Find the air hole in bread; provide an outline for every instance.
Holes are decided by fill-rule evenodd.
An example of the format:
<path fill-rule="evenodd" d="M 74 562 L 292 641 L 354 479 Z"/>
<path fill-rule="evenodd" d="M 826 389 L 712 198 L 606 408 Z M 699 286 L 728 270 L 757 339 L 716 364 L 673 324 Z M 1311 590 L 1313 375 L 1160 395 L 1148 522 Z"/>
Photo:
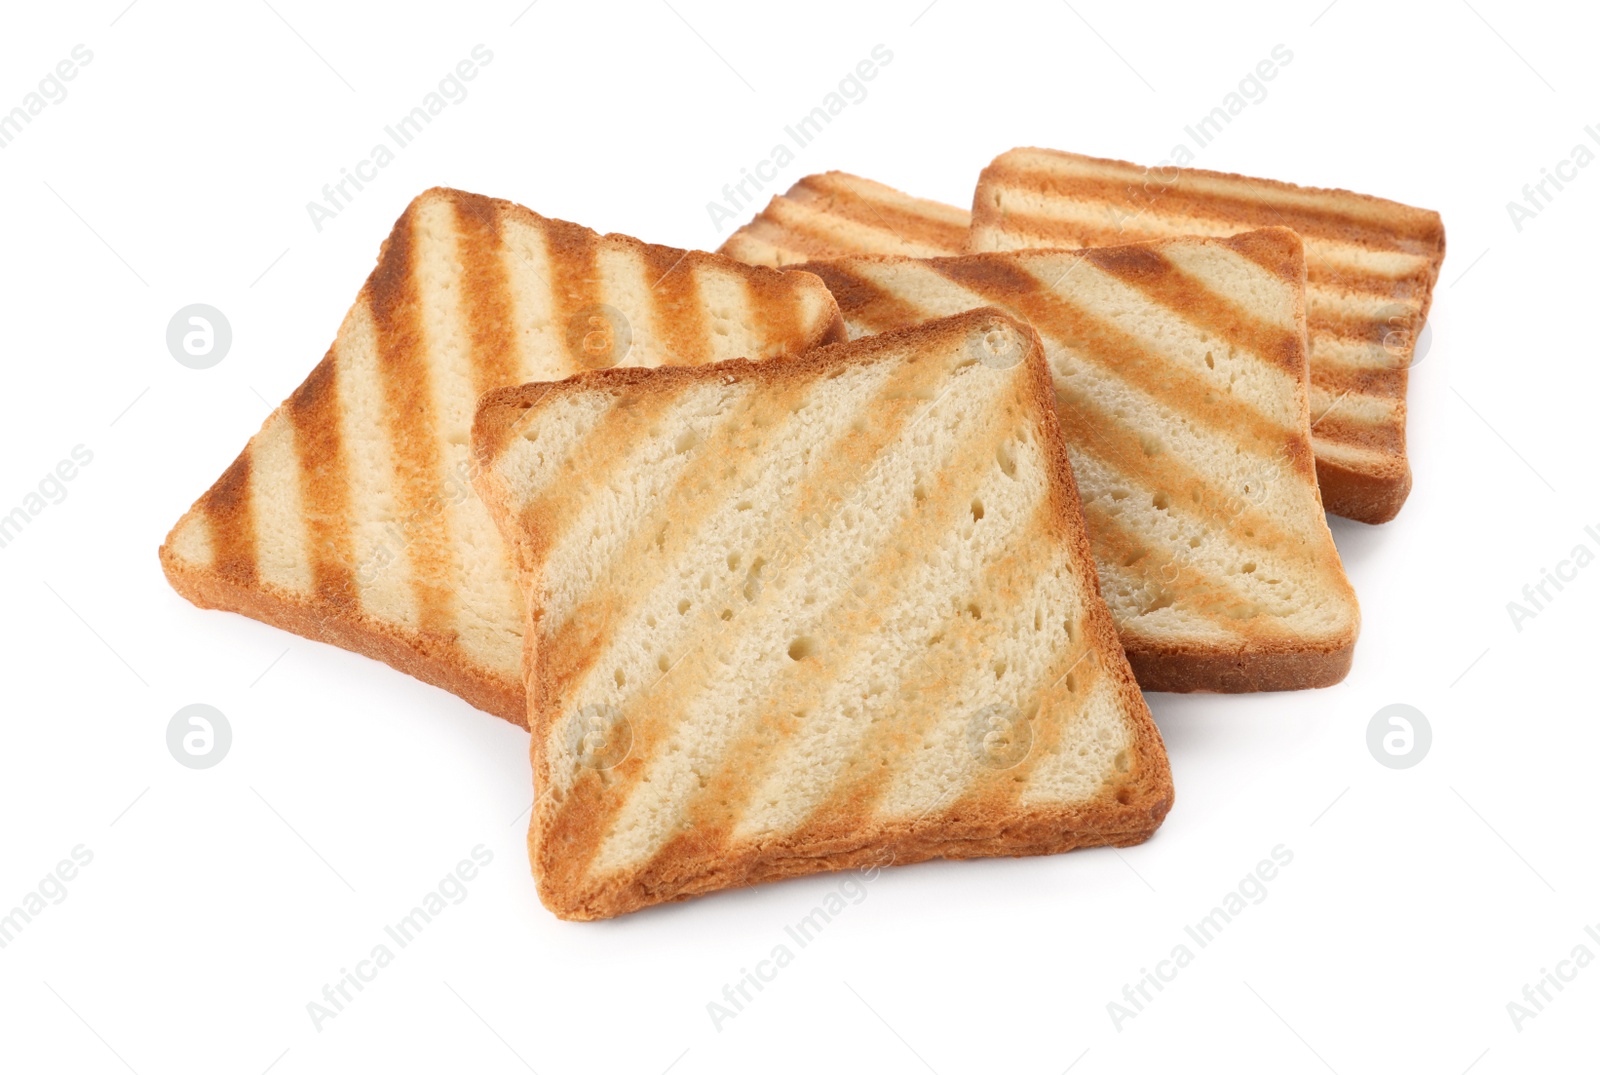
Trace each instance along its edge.
<path fill-rule="evenodd" d="M 995 662 L 993 669 L 996 680 L 1002 679 L 1008 667 L 1004 660 Z"/>
<path fill-rule="evenodd" d="M 742 559 L 741 554 L 737 552 L 732 552 L 727 557 L 727 564 L 730 571 L 737 571 Z"/>
<path fill-rule="evenodd" d="M 971 503 L 971 513 L 974 521 L 978 521 L 984 519 L 985 511 L 981 498 L 974 497 Z"/>
<path fill-rule="evenodd" d="M 1214 370 L 1215 364 L 1213 354 L 1211 351 L 1207 351 L 1205 358 L 1205 362 L 1207 367 Z"/>
<path fill-rule="evenodd" d="M 996 449 L 996 460 L 1001 470 L 1008 478 L 1015 479 L 1016 473 L 1016 462 L 1014 453 L 1009 443 L 1002 443 Z"/>
<path fill-rule="evenodd" d="M 788 648 L 788 655 L 792 660 L 799 661 L 813 655 L 816 649 L 816 640 L 808 636 L 800 636 L 791 641 Z"/>
<path fill-rule="evenodd" d="M 624 687 L 626 684 L 626 676 L 623 669 L 619 668 L 614 671 L 614 681 L 618 687 Z"/>
<path fill-rule="evenodd" d="M 752 603 L 760 593 L 761 583 L 760 574 L 766 562 L 763 557 L 757 557 L 752 560 L 743 589 L 744 598 Z"/>
<path fill-rule="evenodd" d="M 754 506 L 750 500 L 741 500 L 735 504 L 735 510 L 741 512 L 749 510 Z"/>
<path fill-rule="evenodd" d="M 975 602 L 969 602 L 966 606 L 965 611 L 976 619 L 982 619 L 982 611 L 980 606 Z"/>
<path fill-rule="evenodd" d="M 1156 492 L 1152 498 L 1152 506 L 1157 509 L 1164 511 L 1168 509 L 1169 505 L 1169 496 L 1164 492 Z"/>
<path fill-rule="evenodd" d="M 680 615 L 686 614 L 691 607 L 691 603 L 689 599 L 683 597 L 678 604 L 678 611 Z"/>
<path fill-rule="evenodd" d="M 695 446 L 699 439 L 697 432 L 693 428 L 682 431 L 674 442 L 674 454 L 683 454 Z"/>
<path fill-rule="evenodd" d="M 720 619 L 724 621 L 728 621 L 732 619 L 733 615 L 732 609 L 728 608 L 724 608 L 720 614 Z"/>
<path fill-rule="evenodd" d="M 671 663 L 665 653 L 658 655 L 657 666 L 660 672 L 665 673 L 669 671 L 671 667 Z"/>

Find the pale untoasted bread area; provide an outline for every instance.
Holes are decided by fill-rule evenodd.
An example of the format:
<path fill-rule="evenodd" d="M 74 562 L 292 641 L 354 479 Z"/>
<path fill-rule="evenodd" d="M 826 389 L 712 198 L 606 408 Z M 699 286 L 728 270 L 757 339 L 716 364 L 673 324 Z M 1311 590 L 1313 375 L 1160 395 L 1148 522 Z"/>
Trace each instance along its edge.
<path fill-rule="evenodd" d="M 335 367 L 341 443 L 348 461 L 347 510 L 351 563 L 361 611 L 374 619 L 406 631 L 416 631 L 419 616 L 412 581 L 411 559 L 405 555 L 406 530 L 395 490 L 399 485 L 383 385 L 384 376 L 370 306 L 363 294 L 347 315 L 332 351 Z"/>
<path fill-rule="evenodd" d="M 873 847 L 913 860 L 935 854 L 1032 853 L 1148 835 L 1170 800 L 1170 781 L 1155 733 L 1097 595 L 1036 335 L 994 311 L 986 310 L 770 367 L 736 363 L 698 371 L 622 372 L 486 396 L 474 430 L 481 489 L 522 558 L 529 601 L 535 779 L 540 790 L 530 838 L 542 899 L 562 916 L 591 919 L 729 884 L 844 865 Z M 594 443 L 613 443 L 617 461 L 582 489 L 555 484 Z M 627 728 L 627 755 L 596 768 L 599 717 Z M 1007 729 L 1029 748 L 1002 768 L 984 762 L 983 749 L 1007 746 Z M 993 739 L 993 713 L 1016 715 Z M 997 348 L 1012 364 L 982 361 Z"/>
<path fill-rule="evenodd" d="M 438 188 L 419 196 L 396 225 L 324 362 L 267 422 L 226 476 L 186 515 L 161 552 L 173 586 L 196 603 L 239 611 L 379 657 L 512 720 L 525 720 L 522 679 L 522 604 L 504 542 L 472 488 L 468 439 L 476 398 L 487 389 L 537 378 L 560 379 L 590 366 L 692 364 L 735 355 L 782 356 L 843 337 L 835 306 L 821 281 L 752 267 L 709 254 L 652 247 L 624 236 L 603 236 L 502 202 Z"/>
<path fill-rule="evenodd" d="M 1298 242 L 1282 229 L 1236 240 L 1183 239 L 1087 254 L 1038 251 L 925 260 L 885 257 L 844 258 L 814 267 L 834 287 L 853 337 L 991 302 L 1030 318 L 1041 334 L 1097 560 L 1101 589 L 1129 651 L 1148 658 L 1139 670 L 1151 686 L 1184 689 L 1276 689 L 1330 683 L 1341 677 L 1358 628 L 1358 611 L 1323 516 L 1316 483 L 1307 468 L 1311 450 Z M 1277 668 L 1293 653 L 1343 655 L 1311 670 L 1300 666 L 1250 679 L 1244 672 Z M 1231 659 L 1205 672 L 1177 677 L 1170 672 L 1202 655 Z M 1281 261 L 1263 260 L 1263 250 L 1282 248 Z"/>
<path fill-rule="evenodd" d="M 175 527 L 169 540 L 175 556 L 182 562 L 197 567 L 208 567 L 213 563 L 214 551 L 211 541 L 208 522 L 202 514 L 191 512 L 183 517 Z"/>
<path fill-rule="evenodd" d="M 264 583 L 295 594 L 307 594 L 312 583 L 292 425 L 281 415 L 273 415 L 253 441 L 250 493 L 260 516 L 257 546 L 259 579 Z"/>

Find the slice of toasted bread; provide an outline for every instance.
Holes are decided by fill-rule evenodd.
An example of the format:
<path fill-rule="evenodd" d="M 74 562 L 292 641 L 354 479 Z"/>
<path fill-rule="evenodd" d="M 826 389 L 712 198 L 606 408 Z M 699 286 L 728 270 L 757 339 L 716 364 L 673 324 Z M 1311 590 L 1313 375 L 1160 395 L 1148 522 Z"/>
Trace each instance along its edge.
<path fill-rule="evenodd" d="M 750 264 L 776 267 L 796 262 L 851 254 L 880 253 L 921 256 L 963 253 L 966 249 L 970 214 L 965 209 L 913 197 L 874 181 L 836 171 L 803 177 L 783 195 L 773 197 L 764 211 L 732 234 L 718 252 Z"/>
<path fill-rule="evenodd" d="M 587 920 L 751 881 L 892 861 L 1048 853 L 1082 846 L 1135 844 L 1152 834 L 1173 801 L 1167 757 L 1100 597 L 1037 334 L 990 308 L 775 363 L 733 362 L 693 369 L 609 371 L 489 394 L 472 431 L 479 489 L 516 552 L 528 598 L 529 696 L 536 798 L 529 845 L 542 900 L 561 917 Z M 605 482 L 571 483 L 566 476 L 596 456 L 601 426 L 618 461 Z"/>
<path fill-rule="evenodd" d="M 1155 169 L 1050 150 L 1016 149 L 998 156 L 981 174 L 974 200 L 970 250 L 1104 246 L 1186 234 L 1220 236 L 1272 225 L 1290 226 L 1304 238 L 1307 261 L 1312 430 L 1318 477 L 1326 510 L 1363 522 L 1380 523 L 1396 516 L 1412 487 L 1406 452 L 1406 395 L 1408 372 L 1445 252 L 1445 230 L 1437 213 L 1369 196 L 1186 168 Z"/>
<path fill-rule="evenodd" d="M 1141 686 L 1151 690 L 1236 692 L 1326 686 L 1343 678 L 1351 664 L 1360 615 L 1322 511 L 1309 442 L 1304 319 L 1304 263 L 1300 239 L 1288 229 L 1274 227 L 1225 239 L 1188 238 L 1086 251 L 1030 251 L 936 259 L 860 257 L 807 265 L 831 285 L 853 337 L 989 304 L 1029 319 L 1044 339 L 1063 428 L 1077 478 L 1102 587 Z"/>
<path fill-rule="evenodd" d="M 201 607 L 230 610 L 377 658 L 511 721 L 525 721 L 522 667 L 522 605 L 503 544 L 471 486 L 468 436 L 477 398 L 490 389 L 534 379 L 558 379 L 590 366 L 709 362 L 738 356 L 781 356 L 843 338 L 842 322 L 825 287 L 815 278 L 749 267 L 716 255 L 665 248 L 543 217 L 508 202 L 435 188 L 414 199 L 396 224 L 327 355 L 170 533 L 159 555 L 174 589 Z"/>

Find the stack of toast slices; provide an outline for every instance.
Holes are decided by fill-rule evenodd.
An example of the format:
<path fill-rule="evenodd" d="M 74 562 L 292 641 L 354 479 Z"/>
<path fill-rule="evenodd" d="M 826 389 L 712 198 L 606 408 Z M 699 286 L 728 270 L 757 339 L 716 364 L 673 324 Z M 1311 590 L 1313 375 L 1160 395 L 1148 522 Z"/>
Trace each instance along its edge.
<path fill-rule="evenodd" d="M 1277 227 L 1225 239 L 1187 238 L 1085 251 L 1035 251 L 928 259 L 857 257 L 801 266 L 823 278 L 837 298 L 853 338 L 990 304 L 1031 322 L 1044 340 L 1053 386 L 1105 597 L 1142 687 L 1162 691 L 1285 690 L 1336 684 L 1350 668 L 1358 627 L 1358 609 L 1323 514 L 1308 431 L 1304 293 L 1305 263 L 1298 235 Z"/>
<path fill-rule="evenodd" d="M 825 870 L 1135 844 L 1152 836 L 1174 802 L 1170 766 L 1142 690 L 1240 692 L 1332 686 L 1351 670 L 1360 615 L 1323 512 L 1376 522 L 1394 516 L 1411 483 L 1404 450 L 1406 377 L 1444 251 L 1438 215 L 1379 199 L 1189 170 L 1157 170 L 1041 150 L 1012 150 L 983 170 L 970 213 L 837 171 L 802 179 L 712 253 L 657 246 L 542 216 L 508 202 L 436 187 L 406 207 L 324 358 L 169 533 L 159 556 L 172 587 L 200 607 L 230 610 L 376 658 L 530 730 L 535 799 L 528 845 L 540 899 L 561 918 L 591 920 L 730 887 Z"/>

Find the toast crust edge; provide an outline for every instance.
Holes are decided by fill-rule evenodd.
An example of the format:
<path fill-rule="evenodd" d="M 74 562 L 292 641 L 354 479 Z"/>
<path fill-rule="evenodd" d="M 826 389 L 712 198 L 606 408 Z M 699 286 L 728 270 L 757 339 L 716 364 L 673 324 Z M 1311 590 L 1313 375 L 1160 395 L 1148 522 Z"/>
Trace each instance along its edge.
<path fill-rule="evenodd" d="M 382 662 L 407 675 L 450 692 L 476 708 L 525 728 L 526 710 L 522 689 L 509 689 L 501 678 L 462 664 L 451 656 L 430 652 L 425 642 L 368 616 L 324 610 L 296 595 L 264 583 L 241 584 L 211 570 L 194 570 L 170 553 L 170 537 L 159 551 L 163 571 L 172 589 L 198 608 L 236 613 L 316 642 L 324 642 Z"/>
<path fill-rule="evenodd" d="M 812 377 L 837 366 L 869 363 L 880 351 L 996 319 L 1007 321 L 1030 341 L 1025 355 L 1041 440 L 1048 454 L 1054 526 L 1067 546 L 1078 583 L 1095 597 L 1086 603 L 1084 624 L 1130 724 L 1130 773 L 1095 797 L 1072 805 L 1009 809 L 1000 817 L 967 810 L 960 819 L 944 816 L 898 824 L 864 826 L 849 846 L 808 854 L 777 841 L 726 849 L 709 863 L 681 854 L 659 862 L 659 873 L 682 878 L 682 886 L 669 892 L 653 890 L 626 876 L 582 892 L 548 888 L 539 867 L 543 856 L 553 852 L 542 843 L 543 824 L 554 808 L 542 794 L 536 801 L 527 839 L 541 903 L 562 919 L 586 921 L 610 917 L 649 906 L 763 881 L 869 865 L 919 862 L 934 858 L 1041 855 L 1091 846 L 1131 846 L 1151 837 L 1171 809 L 1175 792 L 1163 740 L 1126 659 L 1108 608 L 1099 597 L 1098 575 L 1082 517 L 1078 490 L 1056 415 L 1053 386 L 1040 338 L 1032 326 L 995 307 L 981 307 L 952 317 L 810 351 L 773 365 L 737 360 L 694 367 L 620 368 L 584 372 L 564 381 L 495 390 L 481 398 L 472 428 L 475 482 L 500 527 L 517 518 L 493 480 L 493 465 L 512 425 L 527 413 L 550 405 L 562 394 L 605 383 L 624 385 L 652 379 L 672 390 L 705 379 L 728 376 L 769 381 L 782 377 Z M 540 710 L 539 663 L 525 664 L 535 788 L 549 787 L 546 747 L 551 717 Z M 531 544 L 519 526 L 501 532 L 521 550 Z M 526 646 L 535 655 L 537 635 L 530 606 Z"/>

